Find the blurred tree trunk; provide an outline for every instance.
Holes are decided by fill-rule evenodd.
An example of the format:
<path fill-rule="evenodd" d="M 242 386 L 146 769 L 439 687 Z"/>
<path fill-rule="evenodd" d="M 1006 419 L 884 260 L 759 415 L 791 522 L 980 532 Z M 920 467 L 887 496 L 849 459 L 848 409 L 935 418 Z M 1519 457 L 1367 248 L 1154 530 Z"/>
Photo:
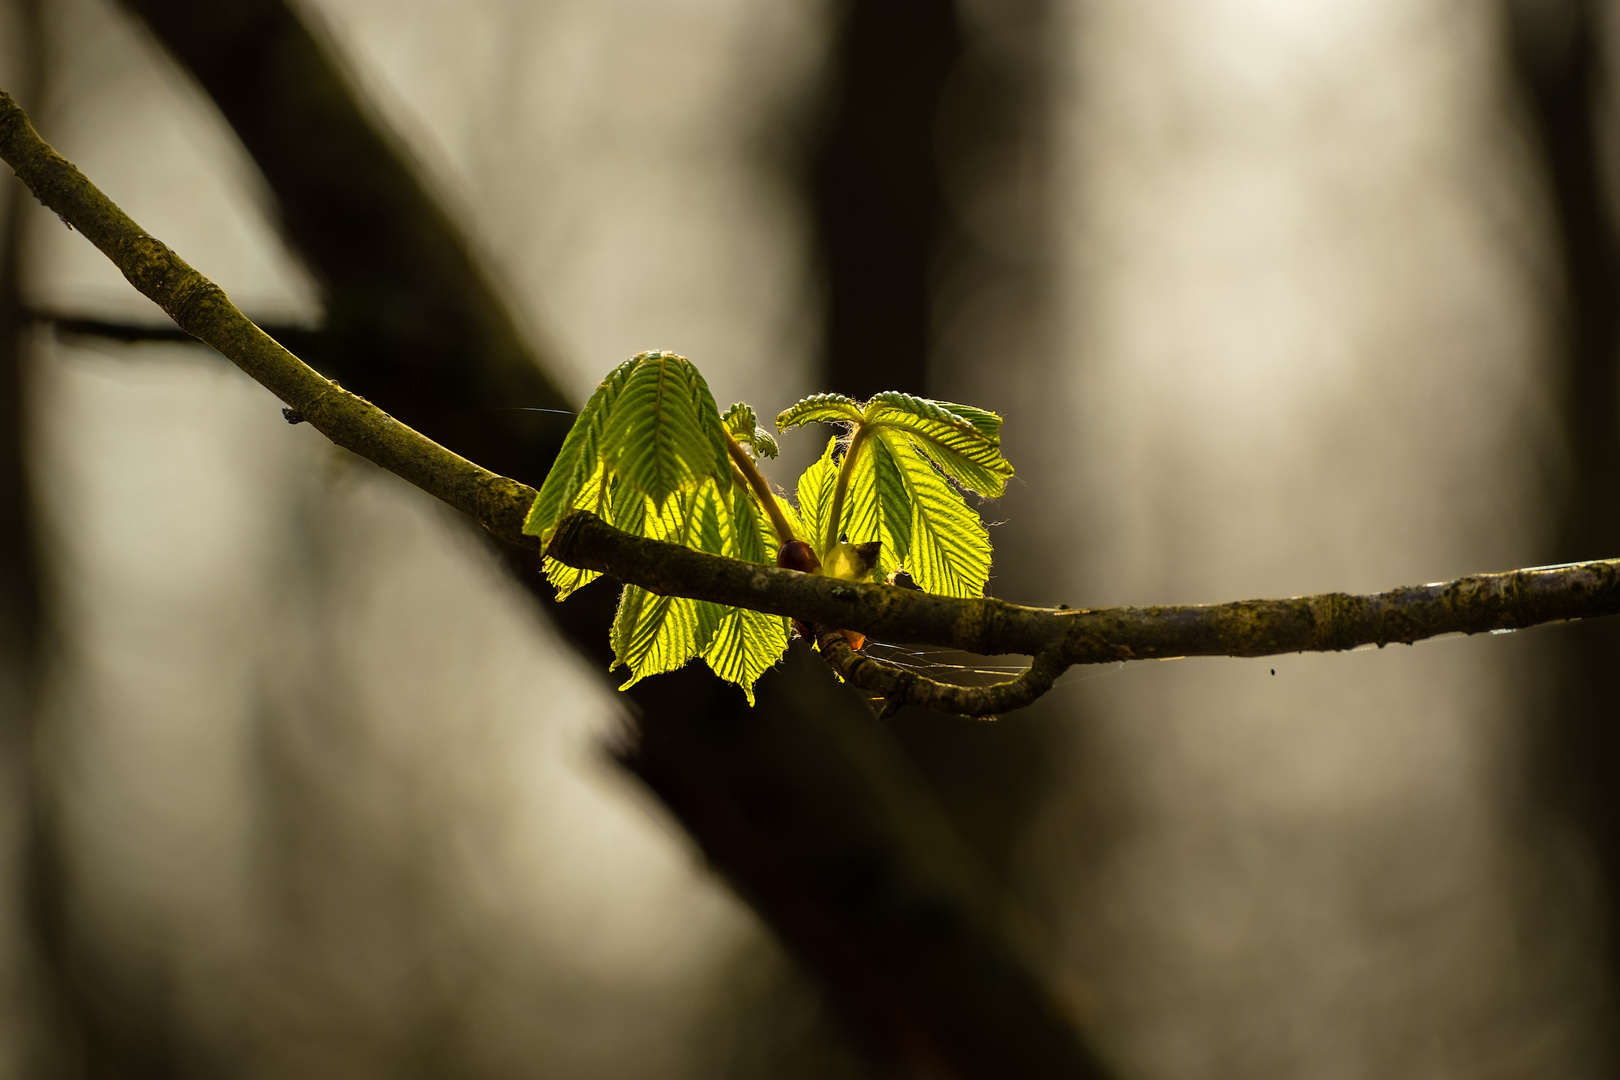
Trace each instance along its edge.
<path fill-rule="evenodd" d="M 1620 257 L 1605 159 L 1606 140 L 1600 121 L 1610 116 L 1605 33 L 1606 6 L 1597 0 L 1571 0 L 1533 5 L 1522 1 L 1508 4 L 1509 52 L 1527 109 L 1532 145 L 1539 154 L 1553 216 L 1553 246 L 1562 288 L 1558 327 L 1562 352 L 1564 425 L 1570 462 L 1567 496 L 1553 560 L 1565 561 L 1620 554 Z M 1612 986 L 1620 982 L 1620 626 L 1610 619 L 1557 627 L 1564 663 L 1558 696 L 1545 717 L 1539 717 L 1543 795 L 1561 812 L 1570 815 L 1588 836 L 1605 882 Z"/>
<path fill-rule="evenodd" d="M 935 134 L 942 93 L 962 54 L 961 32 L 953 0 L 855 0 L 847 9 L 836 47 L 830 124 L 814 163 L 812 199 L 827 281 L 825 326 L 826 389 L 860 398 L 885 389 L 922 394 L 927 388 L 931 272 L 944 230 L 944 209 Z"/>
<path fill-rule="evenodd" d="M 15 909 L 12 1004 L 13 1041 L 6 1055 L 21 1077 L 113 1076 L 157 1080 L 174 1075 L 170 1024 L 161 995 L 149 997 L 132 1011 L 119 995 L 97 994 L 73 949 L 67 926 L 65 871 L 50 785 L 40 771 L 38 713 L 47 631 L 41 591 L 28 446 L 30 430 L 27 385 L 28 341 L 33 328 L 22 302 L 20 212 L 31 200 L 25 189 L 10 190 L 0 223 L 0 771 L 10 804 L 4 811 L 13 834 L 4 838 L 8 884 Z M 31 99 L 40 97 L 45 74 L 38 67 L 43 48 L 38 0 L 18 0 L 13 9 L 21 42 L 17 91 Z"/>

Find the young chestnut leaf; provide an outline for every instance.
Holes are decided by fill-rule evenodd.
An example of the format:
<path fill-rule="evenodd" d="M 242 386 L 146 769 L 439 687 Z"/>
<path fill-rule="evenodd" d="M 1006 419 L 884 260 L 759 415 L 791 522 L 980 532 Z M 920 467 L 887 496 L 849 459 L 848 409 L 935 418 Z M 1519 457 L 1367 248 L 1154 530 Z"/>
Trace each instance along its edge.
<path fill-rule="evenodd" d="M 750 447 L 758 456 L 770 459 L 777 458 L 779 451 L 778 444 L 772 435 L 758 424 L 753 409 L 744 402 L 736 402 L 722 415 L 722 424 L 737 442 Z"/>
<path fill-rule="evenodd" d="M 624 381 L 602 430 L 600 450 L 604 465 L 615 475 L 662 507 L 670 496 L 696 488 L 710 477 L 723 489 L 729 489 L 731 479 L 729 457 L 714 401 L 705 382 L 686 358 L 667 352 L 643 353 Z"/>
<path fill-rule="evenodd" d="M 610 415 L 626 380 L 642 359 L 639 355 L 624 362 L 605 378 L 580 411 L 527 516 L 523 532 L 540 538 L 542 549 L 548 544 L 563 516 L 574 508 L 589 479 L 602 471 L 602 434 L 605 421 Z"/>
<path fill-rule="evenodd" d="M 798 480 L 797 507 L 777 501 L 756 460 L 776 456 L 777 444 L 744 402 L 719 413 L 705 381 L 689 361 L 671 352 L 647 352 L 631 358 L 609 375 L 582 409 L 526 520 L 524 531 L 548 543 L 564 515 L 575 510 L 591 511 L 626 532 L 758 563 L 780 563 L 853 581 L 906 569 L 923 589 L 955 596 L 978 595 L 986 584 L 990 559 L 989 535 L 958 489 L 999 496 L 1013 470 L 1000 453 L 1000 416 L 984 410 L 897 393 L 878 394 L 864 404 L 834 393 L 808 397 L 777 416 L 780 429 L 829 421 L 847 429 Z M 687 599 L 662 597 L 633 586 L 623 589 L 610 636 L 616 664 L 630 669 L 626 688 L 653 674 L 674 670 L 700 656 L 721 678 L 737 683 L 753 703 L 753 684 L 780 659 L 789 639 L 789 619 Z M 546 559 L 546 572 L 561 599 L 599 576 Z M 856 649 L 861 635 L 845 631 Z"/>
<path fill-rule="evenodd" d="M 834 462 L 835 445 L 801 479 L 800 514 L 824 563 L 840 542 L 880 542 L 876 572 L 883 577 L 905 568 L 923 589 L 955 596 L 980 596 L 988 578 L 991 551 L 985 526 L 954 485 L 984 496 L 999 497 L 1014 469 L 1000 453 L 1000 417 L 990 411 L 886 391 L 861 404 L 837 395 L 817 395 L 779 414 L 778 427 L 787 428 L 813 422 L 840 422 L 848 431 L 842 458 Z M 837 472 L 828 492 L 827 472 Z"/>
<path fill-rule="evenodd" d="M 575 510 L 586 510 L 635 535 L 682 544 L 724 556 L 768 564 L 776 532 L 750 484 L 733 484 L 733 468 L 754 468 L 752 459 L 733 462 L 726 433 L 759 456 L 774 456 L 775 439 L 759 428 L 751 408 L 739 402 L 721 418 L 705 380 L 685 358 L 663 351 L 633 356 L 605 379 L 580 413 L 526 520 L 525 531 L 548 543 L 562 517 Z M 787 619 L 685 599 L 660 597 L 635 587 L 623 589 L 610 636 L 616 666 L 630 669 L 625 688 L 653 674 L 673 670 L 700 656 L 722 677 L 739 684 L 752 703 L 754 682 L 780 659 L 789 639 Z M 544 570 L 562 599 L 600 576 L 547 559 Z M 796 518 L 784 509 L 783 518 L 796 528 Z"/>

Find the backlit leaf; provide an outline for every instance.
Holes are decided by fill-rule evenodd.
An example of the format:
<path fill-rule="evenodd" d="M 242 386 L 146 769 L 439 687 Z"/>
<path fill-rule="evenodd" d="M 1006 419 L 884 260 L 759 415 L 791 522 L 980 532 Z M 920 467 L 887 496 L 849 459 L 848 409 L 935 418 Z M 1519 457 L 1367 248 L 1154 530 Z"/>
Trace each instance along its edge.
<path fill-rule="evenodd" d="M 886 438 L 911 506 L 911 536 L 905 567 L 920 587 L 929 592 L 956 597 L 974 597 L 982 595 L 988 576 L 992 551 L 986 530 L 978 515 L 914 447 L 895 445 L 901 440 Z"/>
<path fill-rule="evenodd" d="M 1000 418 L 995 414 L 983 410 L 924 399 L 896 392 L 875 395 L 867 405 L 866 422 L 868 426 L 903 431 L 911 436 L 919 449 L 934 461 L 947 475 L 967 489 L 988 497 L 998 497 L 1003 493 L 1007 479 L 1013 475 L 1013 466 L 1001 455 L 999 442 Z"/>
<path fill-rule="evenodd" d="M 690 490 L 712 475 L 723 487 L 730 487 L 730 474 L 722 430 L 706 385 L 688 361 L 670 352 L 642 353 L 619 390 L 601 436 L 601 455 L 606 465 L 625 483 L 646 495 L 659 508 L 675 493 Z"/>
<path fill-rule="evenodd" d="M 824 555 L 826 518 L 829 512 L 838 469 L 834 456 L 839 440 L 835 437 L 830 439 L 821 457 L 804 472 L 799 479 L 796 493 L 799 524 L 802 530 L 799 534 L 816 550 L 818 557 Z"/>
<path fill-rule="evenodd" d="M 719 677 L 738 684 L 743 690 L 750 706 L 755 703 L 754 684 L 767 671 L 774 667 L 785 651 L 790 640 L 788 619 L 746 609 L 732 608 L 723 616 L 703 654 L 704 660 Z"/>
<path fill-rule="evenodd" d="M 785 618 L 745 609 L 725 610 L 702 656 L 718 677 L 737 683 L 743 690 L 751 706 L 755 701 L 753 686 L 760 676 L 779 661 L 789 642 L 789 623 Z M 733 556 L 747 561 L 767 564 L 774 561 L 774 530 L 746 489 L 735 485 L 732 501 L 734 532 Z"/>
<path fill-rule="evenodd" d="M 911 535 L 911 509 L 909 496 L 893 456 L 894 450 L 883 429 L 878 428 L 875 434 L 862 440 L 858 448 L 841 527 L 850 542 L 858 544 L 873 540 L 881 543 L 876 571 L 882 579 L 900 568 L 909 552 Z"/>
<path fill-rule="evenodd" d="M 540 537 L 542 550 L 549 542 L 562 517 L 571 509 L 584 487 L 600 466 L 602 433 L 606 418 L 610 415 L 628 377 L 640 360 L 636 357 L 626 361 L 605 378 L 581 410 L 538 494 L 523 527 L 524 534 Z"/>
<path fill-rule="evenodd" d="M 772 459 L 777 457 L 779 448 L 775 438 L 766 430 L 758 425 L 753 409 L 744 402 L 733 403 L 722 417 L 722 425 L 740 443 L 751 447 L 757 456 Z"/>
<path fill-rule="evenodd" d="M 546 556 L 543 561 L 544 571 L 548 580 L 557 590 L 556 599 L 560 601 L 600 577 L 599 572 L 572 567 Z M 597 469 L 583 486 L 569 509 L 580 509 L 604 515 L 608 484 L 603 470 L 599 464 Z"/>
<path fill-rule="evenodd" d="M 811 423 L 859 423 L 861 419 L 861 407 L 856 401 L 843 395 L 827 393 L 814 395 L 801 400 L 779 414 L 775 419 L 779 431 Z"/>
<path fill-rule="evenodd" d="M 688 599 L 657 596 L 635 586 L 625 586 L 610 634 L 617 664 L 629 667 L 632 676 L 620 687 L 624 690 L 648 676 L 678 669 L 705 651 L 726 610 L 713 603 Z M 627 494 L 642 499 L 641 514 L 642 535 L 721 553 L 732 517 L 715 485 L 710 482 L 696 492 L 678 494 L 656 508 L 649 497 L 625 490 Z"/>

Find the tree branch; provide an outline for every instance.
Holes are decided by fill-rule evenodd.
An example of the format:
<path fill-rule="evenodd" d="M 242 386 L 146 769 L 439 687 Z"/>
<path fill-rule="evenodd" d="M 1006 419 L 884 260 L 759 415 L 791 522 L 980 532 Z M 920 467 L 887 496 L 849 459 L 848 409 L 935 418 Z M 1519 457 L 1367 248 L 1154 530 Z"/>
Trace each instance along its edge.
<path fill-rule="evenodd" d="M 500 536 L 522 544 L 521 525 L 535 494 L 532 488 L 492 472 L 444 448 L 309 367 L 245 317 L 215 285 L 133 221 L 40 136 L 11 96 L 0 90 L 0 154 L 40 201 L 105 253 L 136 289 L 154 301 L 186 332 L 216 349 L 291 407 L 290 421 L 307 421 L 335 443 L 375 462 L 472 517 Z"/>
<path fill-rule="evenodd" d="M 1203 605 L 1061 609 L 1030 608 L 990 597 L 962 600 L 870 583 L 851 583 L 735 561 L 622 533 L 589 514 L 575 513 L 561 525 L 548 553 L 568 565 L 597 570 L 656 592 L 764 610 L 821 626 L 853 629 L 880 638 L 951 647 L 982 654 L 1029 653 L 1042 658 L 1032 671 L 1012 682 L 979 688 L 952 687 L 869 663 L 856 664 L 835 649 L 827 657 L 846 678 L 895 702 L 981 715 L 1026 705 L 1048 687 L 1044 672 L 1059 663 L 1053 678 L 1069 665 L 1184 656 L 1252 657 L 1303 651 L 1340 651 L 1370 644 L 1406 643 L 1447 634 L 1515 630 L 1546 623 L 1620 614 L 1620 559 L 1463 577 L 1450 582 L 1403 587 L 1368 595 L 1337 593 Z"/>
<path fill-rule="evenodd" d="M 992 598 L 955 599 L 870 583 L 853 583 L 729 559 L 623 533 L 587 513 L 575 512 L 560 527 L 547 554 L 574 567 L 596 570 L 659 593 L 746 607 L 891 639 L 954 647 L 982 654 L 1029 653 L 1042 658 L 1033 671 L 1008 684 L 967 691 L 916 677 L 905 679 L 832 651 L 828 657 L 894 701 L 980 714 L 1028 704 L 1068 665 L 1197 655 L 1252 656 L 1410 642 L 1449 633 L 1477 633 L 1620 613 L 1620 559 L 1484 575 L 1360 596 L 1343 593 L 1208 605 L 1066 609 L 1032 608 Z M 339 445 L 369 459 L 461 511 L 502 539 L 534 550 L 538 542 L 520 530 L 536 491 L 455 454 L 314 371 L 248 320 L 217 287 L 136 224 L 38 135 L 19 106 L 0 90 L 0 155 L 44 204 L 103 251 L 137 289 L 160 305 L 181 328 L 218 350 L 290 406 L 289 420 L 307 421 Z"/>

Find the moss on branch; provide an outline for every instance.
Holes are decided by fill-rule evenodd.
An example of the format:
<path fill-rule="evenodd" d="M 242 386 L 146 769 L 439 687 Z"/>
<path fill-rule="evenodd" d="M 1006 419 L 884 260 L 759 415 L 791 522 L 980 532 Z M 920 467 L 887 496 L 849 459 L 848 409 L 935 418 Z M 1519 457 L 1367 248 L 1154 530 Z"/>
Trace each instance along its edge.
<path fill-rule="evenodd" d="M 1343 593 L 1201 605 L 1059 609 L 1027 607 L 992 598 L 956 599 L 878 584 L 846 582 L 724 559 L 670 544 L 629 536 L 586 513 L 575 513 L 561 525 L 548 553 L 569 565 L 598 570 L 657 592 L 755 608 L 822 626 L 837 626 L 895 640 L 951 647 L 982 654 L 1059 652 L 1068 664 L 1209 655 L 1252 657 L 1291 652 L 1345 650 L 1369 644 L 1407 643 L 1444 634 L 1520 629 L 1544 623 L 1620 614 L 1620 560 L 1602 560 L 1552 568 L 1474 575 L 1443 583 L 1403 587 L 1365 596 Z"/>
<path fill-rule="evenodd" d="M 136 288 L 165 311 L 182 330 L 216 349 L 287 404 L 298 419 L 306 421 L 333 441 L 391 471 L 474 518 L 502 538 L 525 545 L 520 525 L 534 498 L 533 489 L 462 458 L 315 371 L 265 333 L 232 304 L 222 290 L 131 219 L 40 137 L 12 97 L 0 90 L 0 154 L 37 199 L 101 250 Z"/>
<path fill-rule="evenodd" d="M 983 715 L 1015 708 L 1036 699 L 1068 665 L 1209 654 L 1248 657 L 1291 652 L 1344 650 L 1368 644 L 1407 643 L 1444 634 L 1520 629 L 1544 623 L 1620 614 L 1620 559 L 1484 575 L 1366 595 L 1340 593 L 1209 605 L 1064 609 L 1028 608 L 992 598 L 956 599 L 876 584 L 854 583 L 737 561 L 623 533 L 588 513 L 576 512 L 561 525 L 547 553 L 570 566 L 599 571 L 657 593 L 741 606 L 899 641 L 948 646 L 982 654 L 1022 653 L 1037 657 L 1029 672 L 1008 683 L 970 689 L 933 682 L 831 643 L 826 658 L 852 682 L 897 703 Z M 139 291 L 157 303 L 183 330 L 219 351 L 282 400 L 295 418 L 468 515 L 502 540 L 533 549 L 537 542 L 521 530 L 536 491 L 459 456 L 313 370 L 246 318 L 220 289 L 129 218 L 72 165 L 40 138 L 15 100 L 0 90 L 0 154 L 40 201 L 96 245 Z"/>

